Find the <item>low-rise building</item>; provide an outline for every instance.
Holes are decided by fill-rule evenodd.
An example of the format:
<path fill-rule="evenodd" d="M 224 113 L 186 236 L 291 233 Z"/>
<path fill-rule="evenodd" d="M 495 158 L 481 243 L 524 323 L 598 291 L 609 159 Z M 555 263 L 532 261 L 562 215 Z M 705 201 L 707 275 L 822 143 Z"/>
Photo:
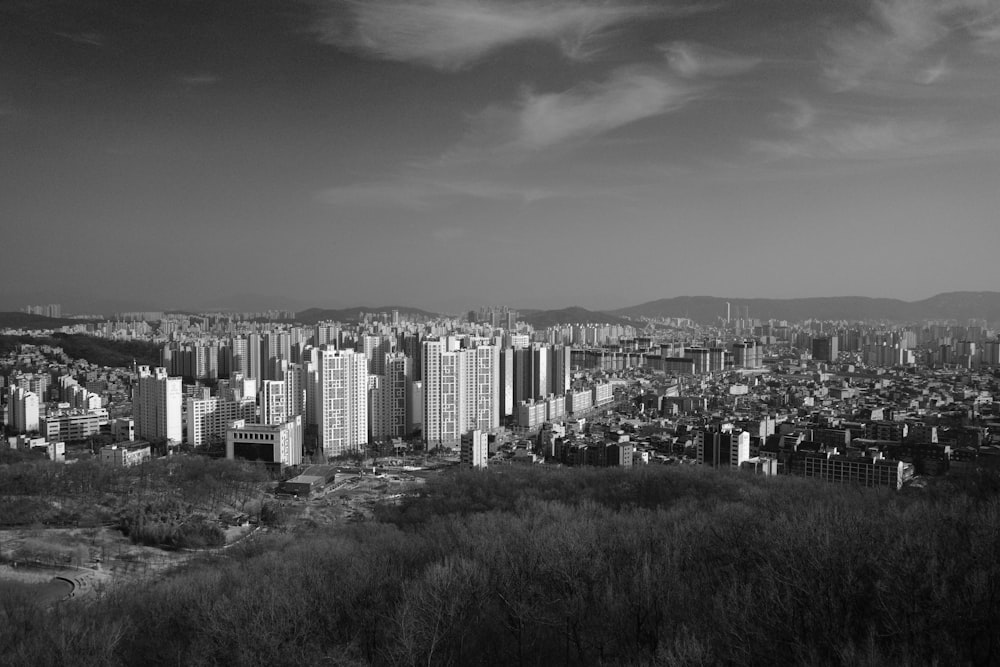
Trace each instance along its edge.
<path fill-rule="evenodd" d="M 102 447 L 100 451 L 100 457 L 102 462 L 110 464 L 117 467 L 129 467 L 143 463 L 151 459 L 151 448 L 149 442 L 123 442 Z"/>
<path fill-rule="evenodd" d="M 237 422 L 225 430 L 226 448 L 226 458 L 283 465 L 298 465 L 302 463 L 303 441 L 302 415 L 297 415 L 281 424 L 248 424 Z"/>

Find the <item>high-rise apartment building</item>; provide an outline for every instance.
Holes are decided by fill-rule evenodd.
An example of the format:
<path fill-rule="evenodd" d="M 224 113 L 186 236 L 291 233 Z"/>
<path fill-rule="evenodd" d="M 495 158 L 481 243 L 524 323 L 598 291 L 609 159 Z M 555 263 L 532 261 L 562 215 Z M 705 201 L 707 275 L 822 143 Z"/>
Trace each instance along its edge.
<path fill-rule="evenodd" d="M 461 350 L 455 338 L 426 340 L 423 345 L 423 400 L 424 404 L 423 435 L 428 447 L 458 447 L 462 434 L 473 429 L 488 431 L 498 427 L 500 418 L 499 385 L 499 349 L 491 344 Z"/>
<path fill-rule="evenodd" d="M 238 373 L 248 374 L 248 339 L 244 337 L 234 337 L 230 341 L 228 349 L 228 356 L 229 360 L 228 365 L 229 376 Z"/>
<path fill-rule="evenodd" d="M 549 373 L 550 369 L 550 345 L 534 344 L 528 347 L 514 349 L 514 404 L 519 406 L 522 402 L 529 401 L 549 395 L 552 391 Z"/>
<path fill-rule="evenodd" d="M 288 396 L 286 382 L 282 380 L 265 380 L 262 384 L 259 395 L 260 405 L 260 416 L 259 423 L 272 425 L 285 423 L 289 414 L 287 404 Z"/>
<path fill-rule="evenodd" d="M 312 395 L 313 410 L 310 416 L 317 426 L 318 443 L 326 456 L 337 456 L 362 449 L 368 442 L 368 383 L 367 358 L 363 353 L 350 349 L 338 350 L 325 346 L 309 349 L 309 378 L 308 387 Z"/>
<path fill-rule="evenodd" d="M 412 370 L 412 361 L 403 353 L 388 353 L 383 356 L 384 375 L 372 376 L 369 411 L 370 417 L 370 433 L 373 439 L 379 440 L 407 436 L 413 431 L 414 427 L 411 410 L 413 385 Z"/>
<path fill-rule="evenodd" d="M 10 387 L 9 399 L 10 421 L 15 433 L 26 433 L 38 431 L 40 427 L 39 397 L 35 392 L 27 391 L 20 387 Z"/>
<path fill-rule="evenodd" d="M 226 431 L 234 421 L 254 422 L 256 418 L 256 404 L 252 397 L 234 401 L 227 401 L 217 396 L 205 398 L 187 398 L 187 443 L 195 447 L 209 444 L 212 437 L 224 438 Z"/>
<path fill-rule="evenodd" d="M 388 337 L 379 335 L 364 335 L 362 339 L 365 354 L 368 360 L 368 368 L 369 374 L 376 375 L 385 375 L 385 360 L 386 354 L 390 352 L 390 340 Z"/>
<path fill-rule="evenodd" d="M 571 358 L 572 348 L 567 345 L 554 345 L 550 347 L 549 362 L 549 371 L 548 375 L 551 393 L 558 395 L 562 395 L 571 388 L 572 378 L 571 372 L 572 368 Z"/>
<path fill-rule="evenodd" d="M 262 362 L 263 379 L 272 380 L 281 379 L 281 361 L 291 362 L 291 334 L 286 331 L 270 331 L 263 337 Z"/>
<path fill-rule="evenodd" d="M 333 348 L 338 347 L 339 341 L 339 325 L 334 322 L 326 321 L 315 324 L 313 339 L 313 345 L 317 348 L 327 345 Z"/>
<path fill-rule="evenodd" d="M 136 436 L 141 439 L 154 440 L 162 439 L 178 444 L 183 440 L 182 421 L 182 405 L 183 395 L 182 378 L 169 376 L 165 368 L 159 367 L 152 369 L 148 366 L 139 366 L 137 382 L 133 388 L 133 414 Z"/>

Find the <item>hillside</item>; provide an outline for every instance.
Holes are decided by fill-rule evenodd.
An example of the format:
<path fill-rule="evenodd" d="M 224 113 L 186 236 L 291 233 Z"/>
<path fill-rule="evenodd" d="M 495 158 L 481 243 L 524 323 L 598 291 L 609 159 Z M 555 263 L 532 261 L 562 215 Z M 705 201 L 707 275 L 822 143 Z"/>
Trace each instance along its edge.
<path fill-rule="evenodd" d="M 160 362 L 160 344 L 146 341 L 118 341 L 81 334 L 68 334 L 56 333 L 51 336 L 45 337 L 17 336 L 0 335 L 0 353 L 7 353 L 17 345 L 25 344 L 61 347 L 66 355 L 73 359 L 83 359 L 99 366 L 118 367 L 129 367 L 133 364 L 157 366 Z"/>
<path fill-rule="evenodd" d="M 482 665 L 784 665 L 997 664 L 1000 654 L 995 631 L 1000 619 L 1000 552 L 994 528 L 1000 506 L 995 473 L 959 483 L 941 479 L 922 491 L 889 492 L 788 477 L 764 478 L 702 469 L 653 467 L 636 469 L 500 469 L 446 472 L 428 479 L 425 492 L 384 504 L 375 521 L 289 533 L 269 532 L 162 579 L 118 589 L 85 603 L 71 601 L 46 610 L 30 597 L 12 595 L 0 602 L 0 652 L 4 664 L 145 665 L 191 664 Z"/>
<path fill-rule="evenodd" d="M 85 323 L 85 321 L 65 318 L 52 318 L 44 316 L 18 312 L 0 312 L 0 329 L 52 329 Z"/>
<path fill-rule="evenodd" d="M 541 329 L 552 326 L 571 324 L 586 324 L 584 323 L 631 325 L 632 321 L 623 317 L 603 312 L 593 311 L 578 307 L 570 307 L 556 310 L 527 310 L 519 311 L 519 320 L 523 321 L 537 329 Z"/>
<path fill-rule="evenodd" d="M 834 320 L 882 320 L 909 322 L 937 319 L 952 319 L 963 321 L 970 319 L 985 319 L 991 322 L 1000 321 L 1000 292 L 954 292 L 941 294 L 923 300 L 910 302 L 894 299 L 851 296 L 790 299 L 754 299 L 701 296 L 688 296 L 657 300 L 613 311 L 614 314 L 629 317 L 688 317 L 701 323 L 711 323 L 725 317 L 727 301 L 733 318 L 740 317 L 748 306 L 750 318 L 798 321 L 809 319 Z"/>
<path fill-rule="evenodd" d="M 306 324 L 315 324 L 321 321 L 352 322 L 358 321 L 363 313 L 390 313 L 396 309 L 400 314 L 418 318 L 433 318 L 438 316 L 437 314 L 415 308 L 399 306 L 369 307 L 365 305 L 342 309 L 330 309 L 312 308 L 296 313 L 296 321 Z"/>

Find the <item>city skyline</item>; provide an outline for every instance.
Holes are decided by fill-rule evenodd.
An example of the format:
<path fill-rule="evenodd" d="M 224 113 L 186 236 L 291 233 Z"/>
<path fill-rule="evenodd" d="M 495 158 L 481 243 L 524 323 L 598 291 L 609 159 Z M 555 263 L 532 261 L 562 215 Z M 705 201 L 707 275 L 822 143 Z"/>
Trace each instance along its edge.
<path fill-rule="evenodd" d="M 1000 163 L 1000 5 L 990 0 L 827 2 L 501 2 L 494 0 L 372 0 L 368 2 L 136 3 L 113 7 L 101 2 L 14 2 L 0 9 L 0 214 L 4 222 L 4 308 L 87 297 L 151 308 L 225 306 L 239 294 L 322 307 L 403 303 L 448 313 L 484 303 L 508 303 L 521 308 L 618 308 L 684 293 L 783 298 L 856 294 L 914 300 L 949 291 L 990 289 L 1000 276 L 990 250 L 1000 195 L 995 185 Z"/>

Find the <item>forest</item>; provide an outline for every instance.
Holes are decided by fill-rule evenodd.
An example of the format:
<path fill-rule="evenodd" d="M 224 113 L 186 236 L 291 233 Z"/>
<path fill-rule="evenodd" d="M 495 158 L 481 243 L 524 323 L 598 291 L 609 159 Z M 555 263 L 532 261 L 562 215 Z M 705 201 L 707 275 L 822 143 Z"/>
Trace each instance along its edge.
<path fill-rule="evenodd" d="M 768 478 L 690 468 L 584 469 L 510 467 L 485 471 L 452 471 L 430 478 L 420 494 L 380 508 L 374 521 L 263 535 L 226 550 L 226 558 L 197 563 L 144 587 L 123 586 L 47 610 L 18 595 L 0 601 L 0 660 L 3 664 L 130 665 L 599 665 L 926 665 L 1000 664 L 1000 504 L 996 474 L 986 473 L 901 492 L 825 484 L 798 478 Z"/>
<path fill-rule="evenodd" d="M 46 345 L 62 348 L 66 355 L 73 359 L 84 359 L 99 366 L 116 367 L 131 367 L 133 360 L 139 365 L 159 365 L 160 345 L 152 342 L 139 340 L 125 341 L 102 338 L 83 334 L 72 334 L 57 333 L 47 337 L 36 337 L 25 335 L 0 335 L 0 354 L 6 354 L 21 344 Z"/>

